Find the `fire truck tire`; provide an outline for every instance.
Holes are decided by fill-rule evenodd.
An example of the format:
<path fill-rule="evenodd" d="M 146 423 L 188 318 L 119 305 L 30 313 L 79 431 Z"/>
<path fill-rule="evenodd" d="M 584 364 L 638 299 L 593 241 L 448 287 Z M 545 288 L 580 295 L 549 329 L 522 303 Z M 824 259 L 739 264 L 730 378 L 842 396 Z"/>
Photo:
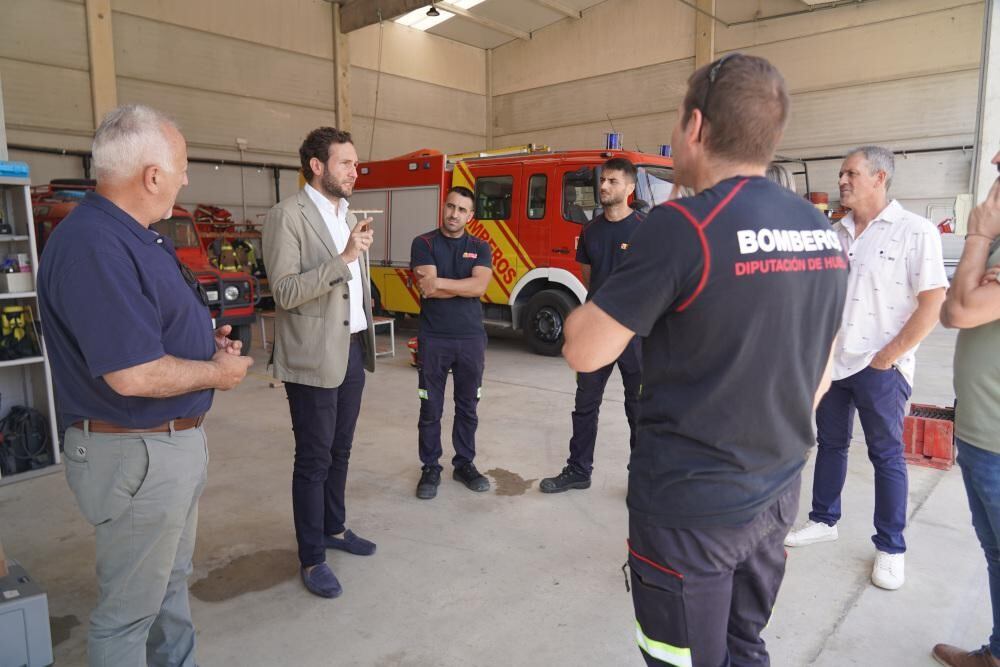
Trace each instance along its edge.
<path fill-rule="evenodd" d="M 577 305 L 572 297 L 559 290 L 549 289 L 536 293 L 528 303 L 523 331 L 529 345 L 535 353 L 547 356 L 558 356 L 561 352 L 564 340 L 563 330 L 566 317 Z"/>
<path fill-rule="evenodd" d="M 244 324 L 233 327 L 229 337 L 234 340 L 238 340 L 242 343 L 241 352 L 241 356 L 245 356 L 249 355 L 252 343 L 252 325 L 248 324 Z"/>

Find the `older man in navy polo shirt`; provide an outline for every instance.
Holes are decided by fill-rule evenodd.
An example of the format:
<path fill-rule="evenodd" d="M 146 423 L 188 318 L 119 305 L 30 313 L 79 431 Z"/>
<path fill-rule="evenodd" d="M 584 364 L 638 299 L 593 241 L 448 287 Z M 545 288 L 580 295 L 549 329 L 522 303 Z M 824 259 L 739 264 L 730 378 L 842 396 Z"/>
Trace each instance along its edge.
<path fill-rule="evenodd" d="M 149 227 L 170 215 L 179 189 L 188 183 L 185 139 L 171 121 L 150 107 L 124 105 L 108 114 L 95 134 L 92 151 L 98 186 L 53 232 L 41 261 L 38 288 L 45 340 L 52 366 L 61 423 L 67 427 L 64 440 L 66 475 L 84 516 L 95 526 L 99 599 L 90 620 L 89 655 L 90 665 L 194 665 L 195 634 L 186 589 L 195 541 L 199 497 L 205 483 L 208 457 L 202 421 L 212 402 L 214 389 L 230 390 L 244 378 L 252 359 L 239 356 L 240 344 L 227 339 L 228 326 L 213 332 L 211 318 L 194 278 L 180 265 L 170 241 Z"/>

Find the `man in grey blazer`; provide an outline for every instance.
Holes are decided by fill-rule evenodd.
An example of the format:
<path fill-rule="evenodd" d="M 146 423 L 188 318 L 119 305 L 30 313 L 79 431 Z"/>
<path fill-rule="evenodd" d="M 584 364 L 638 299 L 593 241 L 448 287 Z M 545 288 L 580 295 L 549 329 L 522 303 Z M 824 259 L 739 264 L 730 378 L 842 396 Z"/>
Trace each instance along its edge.
<path fill-rule="evenodd" d="M 373 555 L 376 545 L 346 529 L 344 494 L 351 447 L 365 383 L 365 369 L 373 372 L 375 351 L 367 251 L 373 240 L 370 217 L 359 222 L 347 208 L 357 175 L 358 156 L 349 133 L 330 127 L 320 127 L 308 134 L 299 151 L 306 187 L 270 209 L 263 230 L 263 250 L 276 308 L 274 345 L 271 362 L 274 376 L 285 383 L 295 441 L 292 494 L 294 520 L 303 582 L 310 592 L 323 597 L 336 598 L 343 590 L 325 560 L 325 550 L 332 548 L 358 555 Z"/>

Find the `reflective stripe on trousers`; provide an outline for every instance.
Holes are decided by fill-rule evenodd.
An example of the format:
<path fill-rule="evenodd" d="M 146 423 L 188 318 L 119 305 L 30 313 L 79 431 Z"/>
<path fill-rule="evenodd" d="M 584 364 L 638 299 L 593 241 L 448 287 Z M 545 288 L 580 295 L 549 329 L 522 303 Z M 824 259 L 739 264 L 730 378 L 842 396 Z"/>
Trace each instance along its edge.
<path fill-rule="evenodd" d="M 692 667 L 691 649 L 687 648 L 676 647 L 669 644 L 651 639 L 645 635 L 640 624 L 636 620 L 636 637 L 639 648 L 651 657 L 667 664 L 679 667 Z"/>

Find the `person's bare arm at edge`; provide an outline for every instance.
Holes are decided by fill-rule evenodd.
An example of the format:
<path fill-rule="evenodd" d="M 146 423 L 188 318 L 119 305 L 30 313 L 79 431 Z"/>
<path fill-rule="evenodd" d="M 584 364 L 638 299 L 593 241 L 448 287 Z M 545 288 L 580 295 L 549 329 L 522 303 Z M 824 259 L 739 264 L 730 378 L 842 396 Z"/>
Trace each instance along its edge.
<path fill-rule="evenodd" d="M 123 396 L 134 396 L 152 398 L 166 398 L 207 389 L 230 390 L 242 381 L 253 362 L 252 357 L 233 354 L 226 349 L 218 349 L 210 361 L 191 361 L 167 355 L 153 361 L 105 374 L 103 377 L 112 390 Z"/>
<path fill-rule="evenodd" d="M 587 302 L 572 312 L 566 321 L 564 332 L 565 340 L 562 353 L 571 368 L 579 372 L 592 372 L 615 361 L 635 335 L 633 331 L 622 325 L 592 302 Z"/>
<path fill-rule="evenodd" d="M 993 268 L 984 274 L 992 243 L 1000 233 L 1000 178 L 992 186 L 985 200 L 972 211 L 968 224 L 968 231 L 962 255 L 940 313 L 940 320 L 945 327 L 962 329 L 975 327 L 1000 319 L 1000 284 L 997 280 L 998 272 Z"/>

